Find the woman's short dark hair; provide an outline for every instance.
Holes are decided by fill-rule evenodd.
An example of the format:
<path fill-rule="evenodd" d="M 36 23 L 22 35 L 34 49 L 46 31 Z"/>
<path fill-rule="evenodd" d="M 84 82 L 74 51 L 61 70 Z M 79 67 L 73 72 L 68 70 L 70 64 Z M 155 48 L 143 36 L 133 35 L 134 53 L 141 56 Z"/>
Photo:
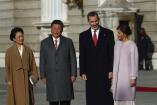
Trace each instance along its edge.
<path fill-rule="evenodd" d="M 117 30 L 119 30 L 128 36 L 132 34 L 132 32 L 129 26 L 127 25 L 119 25 L 117 28 Z"/>
<path fill-rule="evenodd" d="M 10 39 L 12 42 L 15 37 L 17 32 L 22 32 L 20 33 L 24 34 L 24 32 L 22 28 L 18 27 L 14 27 L 11 31 L 10 35 Z"/>
<path fill-rule="evenodd" d="M 63 25 L 63 22 L 60 20 L 54 20 L 53 22 L 52 20 L 51 26 L 52 28 L 53 24 L 57 24 L 61 26 L 63 32 L 64 23 Z"/>
<path fill-rule="evenodd" d="M 95 11 L 91 11 L 93 12 L 89 12 L 87 16 L 87 20 L 89 20 L 89 17 L 92 16 L 96 16 L 98 19 L 99 21 L 99 17 L 97 12 Z"/>

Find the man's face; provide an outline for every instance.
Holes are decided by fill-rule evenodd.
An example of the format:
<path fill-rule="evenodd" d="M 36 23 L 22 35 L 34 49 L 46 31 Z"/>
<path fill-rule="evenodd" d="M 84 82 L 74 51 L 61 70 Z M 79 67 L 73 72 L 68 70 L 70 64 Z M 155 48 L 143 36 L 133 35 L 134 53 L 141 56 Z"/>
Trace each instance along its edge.
<path fill-rule="evenodd" d="M 97 16 L 89 16 L 88 19 L 89 25 L 90 25 L 92 29 L 96 30 L 99 26 L 99 20 Z"/>
<path fill-rule="evenodd" d="M 57 38 L 60 37 L 61 33 L 62 33 L 62 29 L 61 25 L 57 24 L 53 24 L 51 27 L 51 32 L 53 37 Z"/>

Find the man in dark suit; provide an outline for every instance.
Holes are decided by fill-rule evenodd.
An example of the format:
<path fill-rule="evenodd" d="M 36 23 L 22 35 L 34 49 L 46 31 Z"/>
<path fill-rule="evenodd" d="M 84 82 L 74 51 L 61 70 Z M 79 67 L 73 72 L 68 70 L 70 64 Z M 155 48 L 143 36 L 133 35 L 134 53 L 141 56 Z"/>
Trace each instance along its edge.
<path fill-rule="evenodd" d="M 43 40 L 42 40 L 41 44 L 40 53 L 40 73 L 42 81 L 46 84 L 47 88 L 47 99 L 50 103 L 50 105 L 70 105 L 70 100 L 74 98 L 73 87 L 73 83 L 75 80 L 77 73 L 77 68 L 76 57 L 74 48 L 72 40 L 61 35 L 63 30 L 63 25 L 62 21 L 58 20 L 54 20 L 51 24 L 51 32 L 52 34 L 47 38 Z"/>
<path fill-rule="evenodd" d="M 112 93 L 110 91 L 111 82 L 113 66 L 113 60 L 114 40 L 114 36 L 112 31 L 103 27 L 99 25 L 99 18 L 97 13 L 95 12 L 90 12 L 87 16 L 87 17 L 90 27 L 89 29 L 81 33 L 79 39 L 79 48 L 80 54 L 79 58 L 80 64 L 80 75 L 84 81 L 85 79 L 86 81 L 86 105 L 113 105 Z"/>

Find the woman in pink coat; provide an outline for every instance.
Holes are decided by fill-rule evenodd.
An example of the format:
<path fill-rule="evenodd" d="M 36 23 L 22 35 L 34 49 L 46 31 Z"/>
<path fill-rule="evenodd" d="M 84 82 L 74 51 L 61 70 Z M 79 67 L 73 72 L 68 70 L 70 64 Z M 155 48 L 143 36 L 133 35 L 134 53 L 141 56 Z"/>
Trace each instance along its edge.
<path fill-rule="evenodd" d="M 118 40 L 115 45 L 114 52 L 114 59 L 113 76 L 112 86 L 111 88 L 113 92 L 114 105 L 135 105 L 135 93 L 136 81 L 138 74 L 138 54 L 137 47 L 135 43 L 129 39 L 129 35 L 131 35 L 131 31 L 129 26 L 125 25 L 121 25 L 117 27 L 118 36 L 117 34 Z"/>

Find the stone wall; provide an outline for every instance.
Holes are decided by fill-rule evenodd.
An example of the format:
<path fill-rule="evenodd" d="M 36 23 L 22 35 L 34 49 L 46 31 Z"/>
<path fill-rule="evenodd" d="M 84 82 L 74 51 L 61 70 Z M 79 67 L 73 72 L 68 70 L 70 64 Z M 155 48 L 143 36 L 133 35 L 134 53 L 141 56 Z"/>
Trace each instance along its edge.
<path fill-rule="evenodd" d="M 41 16 L 40 7 L 40 0 L 0 0 L 0 48 L 0 52 L 5 52 L 8 47 L 10 46 L 11 42 L 9 39 L 9 36 L 11 28 L 15 26 L 19 26 L 23 28 L 25 32 L 25 43 L 30 46 L 33 50 L 35 52 L 39 52 L 40 40 L 39 38 L 40 32 L 34 25 L 34 23 L 36 23 L 40 22 L 40 14 Z M 88 12 L 96 9 L 97 7 L 97 1 L 95 0 L 84 0 L 84 16 L 83 18 L 81 12 L 82 11 L 77 8 L 75 8 L 71 10 L 69 10 L 68 16 L 69 26 L 67 32 L 68 30 L 68 37 L 72 38 L 74 42 L 77 53 L 78 51 L 78 45 L 79 33 L 89 28 L 86 16 Z M 128 0 L 129 2 L 133 2 L 135 7 L 139 8 L 140 9 L 140 13 L 138 14 L 143 14 L 144 16 L 144 21 L 142 25 L 142 26 L 146 28 L 147 33 L 149 34 L 155 45 L 157 48 L 157 35 L 156 37 L 157 31 L 156 25 L 157 21 L 156 14 L 157 13 L 156 8 L 156 0 Z M 156 58 L 155 54 L 153 58 Z M 0 59 L 1 63 L 3 59 Z"/>
<path fill-rule="evenodd" d="M 5 90 L 6 86 L 4 82 L 4 69 L 1 68 L 4 68 L 4 58 L 5 54 L 4 53 L 6 50 L 12 43 L 9 39 L 10 32 L 11 30 L 14 26 L 18 26 L 23 28 L 25 33 L 25 43 L 30 46 L 33 50 L 35 52 L 39 51 L 39 32 L 34 25 L 35 22 L 39 22 L 40 20 L 40 0 L 0 0 L 0 92 L 6 91 Z M 36 58 L 37 63 L 39 58 L 38 54 L 35 54 Z"/>
<path fill-rule="evenodd" d="M 79 45 L 78 47 L 79 35 L 79 33 L 89 28 L 89 26 L 87 22 L 87 17 L 86 17 L 89 11 L 95 10 L 97 7 L 97 1 L 95 0 L 85 0 L 83 1 L 84 5 L 84 16 L 82 16 L 81 12 L 82 11 L 76 8 L 71 10 L 69 10 L 69 16 L 67 17 L 69 17 L 68 21 L 69 19 L 69 24 L 70 26 L 68 28 L 68 34 L 69 32 L 68 36 L 72 38 L 74 42 L 76 50 L 77 52 L 79 48 L 78 49 Z"/>
<path fill-rule="evenodd" d="M 134 0 L 134 6 L 140 9 L 140 10 L 139 14 L 144 15 L 144 17 L 142 27 L 144 27 L 145 28 L 148 35 L 149 35 L 153 42 L 155 46 L 155 53 L 153 55 L 153 65 L 156 70 L 157 68 L 157 52 L 156 54 L 157 48 L 157 16 L 156 18 L 157 14 L 157 1 L 155 0 Z"/>
<path fill-rule="evenodd" d="M 146 31 L 153 41 L 155 45 L 155 49 L 157 52 L 157 35 L 156 37 L 157 33 L 157 27 L 156 29 L 157 25 L 156 12 L 157 14 L 156 5 L 156 0 L 134 0 L 134 4 L 135 4 L 134 6 L 140 9 L 140 10 L 139 14 L 144 15 L 144 17 L 142 27 L 143 27 L 147 30 Z"/>
<path fill-rule="evenodd" d="M 14 2 L 11 0 L 1 0 L 0 3 L 0 50 L 1 52 L 5 51 L 6 48 L 10 43 L 8 35 L 9 35 L 11 27 L 14 26 Z"/>
<path fill-rule="evenodd" d="M 33 50 L 34 51 L 39 51 L 39 44 L 38 46 L 39 40 L 39 30 L 37 30 L 33 23 L 40 21 L 40 0 L 0 0 L 0 35 L 0 52 L 4 52 L 10 46 L 11 42 L 9 39 L 10 30 L 15 26 L 18 26 L 23 28 L 25 33 L 25 43 L 29 45 Z"/>

